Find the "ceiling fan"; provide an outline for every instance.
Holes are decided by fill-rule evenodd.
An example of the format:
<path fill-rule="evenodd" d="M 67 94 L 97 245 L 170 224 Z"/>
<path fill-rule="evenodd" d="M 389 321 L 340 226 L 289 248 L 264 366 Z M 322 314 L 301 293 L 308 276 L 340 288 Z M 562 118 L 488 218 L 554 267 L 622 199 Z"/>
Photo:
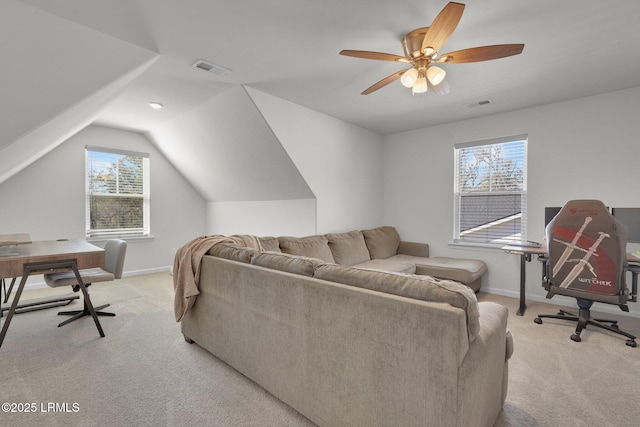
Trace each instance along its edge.
<path fill-rule="evenodd" d="M 402 44 L 405 56 L 370 51 L 350 50 L 341 50 L 340 55 L 369 59 L 407 63 L 412 66 L 388 76 L 363 91 L 363 95 L 369 94 L 399 79 L 404 86 L 412 89 L 412 93 L 425 93 L 430 86 L 437 93 L 448 93 L 448 86 L 444 80 L 446 74 L 443 69 L 432 64 L 467 63 L 497 59 L 519 54 L 523 51 L 524 44 L 509 44 L 485 46 L 465 49 L 440 55 L 439 51 L 455 30 L 462 15 L 465 5 L 460 3 L 449 2 L 433 21 L 430 27 L 419 28 L 408 33 L 402 38 Z"/>

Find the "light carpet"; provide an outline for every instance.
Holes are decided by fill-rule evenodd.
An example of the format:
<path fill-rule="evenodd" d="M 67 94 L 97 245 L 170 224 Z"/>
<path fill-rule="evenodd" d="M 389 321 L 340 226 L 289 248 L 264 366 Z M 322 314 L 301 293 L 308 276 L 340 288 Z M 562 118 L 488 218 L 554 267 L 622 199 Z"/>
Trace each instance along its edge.
<path fill-rule="evenodd" d="M 19 426 L 314 426 L 311 422 L 200 347 L 185 342 L 174 319 L 172 281 L 168 273 L 157 273 L 91 286 L 90 291 L 95 305 L 110 302 L 116 317 L 100 317 L 106 337 L 100 338 L 92 319 L 85 318 L 60 328 L 56 326 L 64 317 L 56 315 L 57 308 L 15 315 L 0 352 L 0 403 L 9 403 L 17 412 L 0 412 L 0 425 Z M 585 330 L 582 344 L 568 339 L 575 327 L 568 322 L 548 320 L 542 325 L 533 324 L 536 313 L 554 313 L 558 308 L 548 304 L 530 302 L 524 317 L 515 316 L 517 299 L 481 293 L 479 299 L 502 303 L 510 310 L 509 325 L 514 337 L 515 350 L 510 363 L 509 391 L 504 408 L 494 426 L 640 426 L 640 349 L 627 347 L 623 338 L 596 330 Z M 620 328 L 640 336 L 640 319 L 620 316 Z M 27 290 L 22 299 L 52 294 L 62 289 Z M 81 301 L 76 301 L 68 308 L 81 308 Z"/>

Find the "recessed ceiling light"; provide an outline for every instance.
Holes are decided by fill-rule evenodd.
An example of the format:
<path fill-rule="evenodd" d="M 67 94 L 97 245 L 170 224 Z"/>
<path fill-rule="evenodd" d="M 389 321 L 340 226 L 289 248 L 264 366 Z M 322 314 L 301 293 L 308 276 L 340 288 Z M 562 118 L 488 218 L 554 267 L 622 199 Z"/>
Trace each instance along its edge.
<path fill-rule="evenodd" d="M 162 104 L 158 102 L 151 102 L 150 101 L 149 106 L 154 109 L 159 109 L 163 108 L 163 104 Z"/>

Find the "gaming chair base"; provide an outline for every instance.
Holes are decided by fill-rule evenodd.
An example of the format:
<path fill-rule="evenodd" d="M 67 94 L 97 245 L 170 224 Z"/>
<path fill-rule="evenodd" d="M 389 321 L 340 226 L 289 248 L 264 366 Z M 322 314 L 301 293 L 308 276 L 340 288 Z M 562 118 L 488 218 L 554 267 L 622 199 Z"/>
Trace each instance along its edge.
<path fill-rule="evenodd" d="M 637 345 L 635 341 L 636 337 L 626 332 L 619 329 L 617 321 L 605 319 L 590 319 L 590 308 L 594 301 L 578 299 L 579 311 L 579 315 L 563 310 L 559 310 L 558 314 L 540 314 L 533 320 L 537 324 L 542 324 L 542 318 L 550 318 L 559 319 L 577 322 L 577 326 L 574 334 L 569 338 L 576 342 L 582 341 L 580 335 L 583 329 L 590 325 L 610 331 L 628 338 L 626 345 L 635 348 Z M 610 326 L 605 324 L 610 322 Z"/>

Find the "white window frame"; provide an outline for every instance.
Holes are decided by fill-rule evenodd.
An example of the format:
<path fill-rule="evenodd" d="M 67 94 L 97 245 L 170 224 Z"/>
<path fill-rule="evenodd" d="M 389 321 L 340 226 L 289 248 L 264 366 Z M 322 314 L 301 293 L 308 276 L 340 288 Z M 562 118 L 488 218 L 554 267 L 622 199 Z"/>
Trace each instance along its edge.
<path fill-rule="evenodd" d="M 111 148 L 92 146 L 87 145 L 85 148 L 85 194 L 86 210 L 85 214 L 86 220 L 86 238 L 89 240 L 99 240 L 111 238 L 145 238 L 150 237 L 150 177 L 149 154 L 147 153 Z M 91 229 L 91 198 L 92 192 L 90 184 L 90 169 L 91 171 L 90 158 L 91 154 L 96 152 L 121 156 L 130 156 L 142 158 L 143 170 L 143 186 L 141 195 L 134 195 L 130 197 L 143 198 L 143 228 Z M 100 194 L 106 196 L 111 196 L 114 194 Z M 122 193 L 117 196 L 122 198 Z"/>
<path fill-rule="evenodd" d="M 519 243 L 527 240 L 527 168 L 528 134 L 516 135 L 462 143 L 454 145 L 454 220 L 453 241 L 455 245 L 491 247 L 489 248 L 501 247 L 509 243 Z M 489 191 L 465 191 L 462 186 L 464 178 L 461 168 L 461 156 L 466 149 L 484 146 L 504 146 L 522 141 L 522 151 L 521 156 L 518 160 L 522 162 L 522 179 L 521 188 L 515 190 L 501 191 L 497 190 Z M 463 199 L 467 197 L 505 196 L 506 195 L 520 195 L 520 213 L 489 223 L 461 231 Z M 488 237 L 501 226 L 509 225 L 509 235 Z M 487 228 L 493 226 L 493 231 Z M 519 220 L 519 233 L 517 226 Z"/>

